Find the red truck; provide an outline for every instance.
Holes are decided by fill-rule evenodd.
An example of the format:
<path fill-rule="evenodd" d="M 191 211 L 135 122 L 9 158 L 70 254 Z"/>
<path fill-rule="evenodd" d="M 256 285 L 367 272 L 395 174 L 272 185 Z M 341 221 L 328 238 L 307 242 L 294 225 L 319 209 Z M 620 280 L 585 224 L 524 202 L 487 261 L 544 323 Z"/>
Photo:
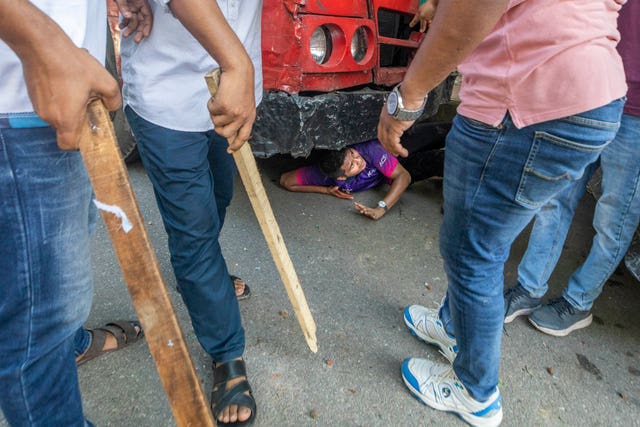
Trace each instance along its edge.
<path fill-rule="evenodd" d="M 264 85 L 264 93 L 250 141 L 254 154 L 258 157 L 269 157 L 275 154 L 286 153 L 296 157 L 308 156 L 313 148 L 335 149 L 374 138 L 379 114 L 390 87 L 402 80 L 407 67 L 423 35 L 408 25 L 417 10 L 419 0 L 264 0 L 262 23 L 262 50 Z M 436 112 L 441 104 L 449 101 L 454 81 L 453 75 L 431 92 L 423 118 L 427 118 Z M 114 121 L 125 158 L 135 156 L 135 143 L 131 136 L 123 114 L 118 113 Z M 111 0 L 107 0 L 109 4 L 111 29 L 117 58 L 119 39 L 117 29 L 117 9 Z"/>

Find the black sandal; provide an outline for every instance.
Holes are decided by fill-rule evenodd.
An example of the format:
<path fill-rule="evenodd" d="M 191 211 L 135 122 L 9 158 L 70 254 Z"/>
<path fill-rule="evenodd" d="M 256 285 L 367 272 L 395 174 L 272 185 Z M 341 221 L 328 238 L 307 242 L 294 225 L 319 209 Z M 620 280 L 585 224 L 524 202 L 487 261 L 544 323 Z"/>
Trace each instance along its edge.
<path fill-rule="evenodd" d="M 241 360 L 233 360 L 221 364 L 216 367 L 214 362 L 214 381 L 213 390 L 211 396 L 211 408 L 217 424 L 232 427 L 243 427 L 252 425 L 255 420 L 256 412 L 256 404 L 252 394 L 251 388 L 247 380 L 245 361 Z M 218 417 L 224 408 L 232 405 L 236 405 L 249 408 L 251 411 L 251 415 L 246 421 L 237 421 L 233 423 L 223 423 L 218 421 Z M 229 389 L 226 389 L 226 384 L 230 381 L 239 377 L 245 377 L 245 379 L 239 382 Z M 249 395 L 243 394 L 248 391 Z"/>

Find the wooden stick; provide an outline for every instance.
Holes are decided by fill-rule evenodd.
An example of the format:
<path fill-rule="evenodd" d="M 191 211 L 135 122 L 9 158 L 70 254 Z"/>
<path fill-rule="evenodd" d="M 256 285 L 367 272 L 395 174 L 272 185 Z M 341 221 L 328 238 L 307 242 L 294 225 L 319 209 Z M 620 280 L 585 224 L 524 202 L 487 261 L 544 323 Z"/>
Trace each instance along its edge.
<path fill-rule="evenodd" d="M 215 422 L 197 376 L 160 271 L 156 257 L 148 237 L 116 139 L 108 112 L 100 99 L 90 103 L 88 110 L 88 125 L 79 147 L 108 231 L 135 309 L 145 333 L 147 342 L 178 426 L 215 426 Z M 129 223 L 132 228 L 127 232 Z"/>
<path fill-rule="evenodd" d="M 317 352 L 316 326 L 298 278 L 284 242 L 261 180 L 254 157 L 249 144 L 245 143 L 240 149 L 232 153 L 250 201 L 286 290 L 307 343 L 312 352 Z M 214 69 L 205 75 L 206 82 L 212 97 L 217 93 L 221 73 L 220 69 Z"/>

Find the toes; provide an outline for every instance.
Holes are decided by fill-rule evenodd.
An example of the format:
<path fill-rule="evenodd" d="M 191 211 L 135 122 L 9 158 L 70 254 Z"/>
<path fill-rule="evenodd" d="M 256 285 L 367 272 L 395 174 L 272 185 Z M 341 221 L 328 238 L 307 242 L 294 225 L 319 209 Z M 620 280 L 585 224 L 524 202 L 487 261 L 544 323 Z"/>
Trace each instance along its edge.
<path fill-rule="evenodd" d="M 238 421 L 243 422 L 250 418 L 251 414 L 251 410 L 247 407 L 232 405 L 223 409 L 217 420 L 221 423 L 233 423 Z"/>
<path fill-rule="evenodd" d="M 236 278 L 233 282 L 235 289 L 236 296 L 240 296 L 243 295 L 245 288 L 245 283 L 242 279 L 238 278 Z"/>

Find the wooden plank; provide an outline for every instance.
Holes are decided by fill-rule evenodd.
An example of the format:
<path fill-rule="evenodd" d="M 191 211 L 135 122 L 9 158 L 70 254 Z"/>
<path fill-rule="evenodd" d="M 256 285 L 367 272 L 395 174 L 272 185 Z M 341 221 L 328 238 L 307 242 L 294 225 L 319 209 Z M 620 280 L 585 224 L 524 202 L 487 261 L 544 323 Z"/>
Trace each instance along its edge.
<path fill-rule="evenodd" d="M 298 277 L 296 273 L 268 199 L 252 152 L 249 144 L 245 143 L 240 149 L 232 153 L 242 180 L 252 206 L 286 290 L 307 343 L 312 352 L 317 352 L 316 326 L 308 305 Z M 215 96 L 219 85 L 220 69 L 215 69 L 205 75 L 205 79 L 211 95 Z"/>
<path fill-rule="evenodd" d="M 145 337 L 178 426 L 215 426 L 215 422 L 199 381 L 158 265 L 157 259 L 149 240 L 117 142 L 108 112 L 100 100 L 93 100 L 88 107 L 88 123 L 80 146 L 80 150 L 96 196 L 96 200 L 104 204 L 101 213 L 110 237 L 135 309 L 145 333 Z M 108 211 L 120 209 L 132 227 L 128 232 L 124 219 Z"/>

